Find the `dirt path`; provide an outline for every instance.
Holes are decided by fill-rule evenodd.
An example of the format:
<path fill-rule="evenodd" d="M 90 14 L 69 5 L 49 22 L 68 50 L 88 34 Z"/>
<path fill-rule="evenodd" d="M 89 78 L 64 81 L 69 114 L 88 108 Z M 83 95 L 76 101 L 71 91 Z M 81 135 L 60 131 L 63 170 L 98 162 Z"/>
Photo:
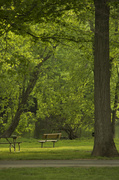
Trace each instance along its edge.
<path fill-rule="evenodd" d="M 10 161 L 4 160 L 5 161 L 1 160 L 0 161 L 0 168 L 14 168 L 31 167 L 119 167 L 119 160 L 13 160 L 15 161 L 8 160 Z"/>

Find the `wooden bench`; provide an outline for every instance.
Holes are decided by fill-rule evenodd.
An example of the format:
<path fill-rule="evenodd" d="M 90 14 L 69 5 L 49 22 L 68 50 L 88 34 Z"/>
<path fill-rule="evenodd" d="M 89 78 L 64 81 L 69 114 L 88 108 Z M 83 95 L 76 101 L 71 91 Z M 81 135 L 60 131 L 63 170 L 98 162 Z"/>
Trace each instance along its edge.
<path fill-rule="evenodd" d="M 51 134 L 44 134 L 43 136 L 43 140 L 40 140 L 37 142 L 41 143 L 41 148 L 43 148 L 43 144 L 46 142 L 53 142 L 53 147 L 55 147 L 55 142 L 56 142 L 60 139 L 61 135 L 61 133 L 53 133 Z"/>
<path fill-rule="evenodd" d="M 17 136 L 12 136 L 10 137 L 3 137 L 0 139 L 5 139 L 7 141 L 5 142 L 0 142 L 0 144 L 9 144 L 9 146 L 10 144 L 9 149 L 11 153 L 11 149 L 13 146 L 14 150 L 15 153 L 16 149 L 16 144 L 18 144 L 19 152 L 20 150 L 20 144 L 23 142 L 17 141 L 16 142 Z M 10 139 L 11 137 L 13 140 L 12 142 Z"/>

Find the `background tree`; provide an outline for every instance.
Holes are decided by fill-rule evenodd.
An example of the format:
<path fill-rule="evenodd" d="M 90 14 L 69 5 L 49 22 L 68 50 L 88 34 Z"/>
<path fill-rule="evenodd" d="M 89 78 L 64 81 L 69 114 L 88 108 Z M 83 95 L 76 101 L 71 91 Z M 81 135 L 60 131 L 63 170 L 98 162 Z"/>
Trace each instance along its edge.
<path fill-rule="evenodd" d="M 91 130 L 94 118 L 93 117 L 94 106 L 93 105 L 94 101 L 93 100 L 93 82 L 92 59 L 89 60 L 88 52 L 85 52 L 85 48 L 80 49 L 79 46 L 71 44 L 73 46 L 64 46 L 64 51 L 61 46 L 57 47 L 57 51 L 55 57 L 50 59 L 49 61 L 45 63 L 45 66 L 41 66 L 44 68 L 43 73 L 38 82 L 35 89 L 35 94 L 37 94 L 38 104 L 39 110 L 37 111 L 39 119 L 39 123 L 38 129 L 38 133 L 44 129 L 42 133 L 45 131 L 59 130 L 65 131 L 70 139 L 74 138 L 79 137 L 79 128 L 86 129 Z M 49 126 L 49 128 L 45 128 L 46 124 Z M 79 62 L 80 53 L 82 55 Z M 91 47 L 89 45 L 89 53 Z M 73 52 L 72 50 L 73 47 Z"/>
<path fill-rule="evenodd" d="M 60 1 L 51 0 L 49 1 L 22 1 L 5 1 L 0 3 L 1 9 L 0 8 L 1 20 L 0 26 L 1 28 L 1 34 L 4 38 L 4 42 L 6 46 L 5 51 L 7 48 L 7 43 L 6 39 L 9 31 L 11 31 L 15 34 L 24 36 L 25 35 L 30 38 L 36 43 L 38 41 L 47 43 L 46 47 L 53 44 L 53 47 L 60 43 L 73 42 L 82 44 L 92 42 L 92 32 L 90 32 L 89 23 L 89 18 L 93 18 L 94 6 L 93 1 L 87 0 L 82 2 L 78 1 L 66 1 L 68 0 Z M 95 0 L 95 45 L 95 53 L 94 68 L 95 90 L 94 88 L 95 94 L 95 143 L 93 153 L 93 155 L 107 156 L 111 156 L 118 155 L 114 143 L 112 135 L 112 131 L 110 101 L 110 75 L 109 68 L 110 70 L 109 59 L 109 6 L 107 5 L 108 1 L 102 1 Z M 10 135 L 17 126 L 19 121 L 19 117 L 23 111 L 23 107 L 26 103 L 29 95 L 32 91 L 35 84 L 38 79 L 39 72 L 38 68 L 41 68 L 42 61 L 38 63 L 38 60 L 44 60 L 40 57 L 43 55 L 41 54 L 37 59 L 37 64 L 29 75 L 28 82 L 24 85 L 26 85 L 24 91 L 22 91 L 20 102 L 18 108 L 17 118 L 13 120 L 11 125 L 6 132 L 6 135 Z M 71 91 L 70 100 L 77 100 L 74 97 L 75 88 Z M 112 9 L 117 1 L 111 3 Z M 41 31 L 38 31 L 39 27 L 41 27 Z M 45 57 L 50 57 L 45 54 L 44 53 Z M 77 29 L 73 28 L 77 26 Z M 18 121 L 14 120 L 17 119 Z"/>

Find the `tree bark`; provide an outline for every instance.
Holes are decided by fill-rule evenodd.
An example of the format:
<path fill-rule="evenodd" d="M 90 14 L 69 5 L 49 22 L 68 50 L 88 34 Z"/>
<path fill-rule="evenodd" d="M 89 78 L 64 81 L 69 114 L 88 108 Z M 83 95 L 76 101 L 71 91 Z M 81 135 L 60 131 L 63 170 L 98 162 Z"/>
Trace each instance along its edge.
<path fill-rule="evenodd" d="M 114 143 L 112 129 L 111 122 L 111 118 L 110 97 L 110 71 L 109 66 L 110 68 L 109 61 L 109 11 L 108 0 L 94 0 L 95 6 L 95 39 L 94 60 L 94 93 L 95 113 L 95 129 L 94 146 L 92 154 L 94 156 L 105 156 L 107 157 L 118 156 L 118 153 Z"/>

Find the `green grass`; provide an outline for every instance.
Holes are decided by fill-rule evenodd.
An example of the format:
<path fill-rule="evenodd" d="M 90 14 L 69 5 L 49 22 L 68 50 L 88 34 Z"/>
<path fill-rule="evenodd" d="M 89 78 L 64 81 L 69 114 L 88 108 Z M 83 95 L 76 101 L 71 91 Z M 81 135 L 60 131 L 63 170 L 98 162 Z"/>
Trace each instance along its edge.
<path fill-rule="evenodd" d="M 72 168 L 66 167 L 64 168 L 28 168 L 12 169 L 0 169 L 0 179 L 5 180 L 26 180 L 47 180 L 85 180 L 118 180 L 119 178 L 119 168 L 115 167 L 117 168 Z"/>
<path fill-rule="evenodd" d="M 11 154 L 9 151 L 9 145 L 0 145 L 0 160 L 7 160 L 11 159 L 16 160 L 35 159 L 90 159 L 95 158 L 91 156 L 91 153 L 93 149 L 93 138 L 91 139 L 86 139 L 68 140 L 61 140 L 57 142 L 55 148 L 52 147 L 52 143 L 50 142 L 48 142 L 44 144 L 44 148 L 41 148 L 41 144 L 37 142 L 39 141 L 36 139 L 30 138 L 32 139 L 19 138 L 18 141 L 22 141 L 21 146 L 21 151 L 19 152 L 16 151 L 18 150 L 17 148 L 15 153 L 13 150 L 13 148 Z M 115 140 L 117 147 L 118 151 L 119 149 L 119 139 L 117 139 Z M 100 158 L 99 156 L 98 158 Z"/>
<path fill-rule="evenodd" d="M 91 159 L 94 157 L 91 157 L 91 152 L 93 148 L 93 139 L 89 139 L 65 140 L 61 140 L 56 143 L 56 147 L 52 149 L 52 143 L 48 143 L 44 144 L 44 148 L 41 148 L 41 146 L 37 139 L 28 139 L 22 138 L 18 141 L 22 141 L 21 148 L 21 152 L 13 152 L 13 148 L 11 153 L 10 154 L 8 145 L 1 145 L 0 150 L 0 160 L 17 160 L 24 159 L 22 160 L 29 159 Z M 119 178 L 119 167 L 105 168 L 107 167 L 99 168 L 93 168 L 95 167 L 88 168 L 72 167 L 68 167 L 52 168 L 44 167 L 42 168 L 10 168 L 6 169 L 4 168 L 0 169 L 0 179 L 5 180 L 28 180 L 40 180 L 38 179 L 45 180 L 53 180 L 51 179 L 58 180 L 90 180 L 118 180 Z M 118 151 L 119 149 L 119 139 L 116 139 L 115 141 Z"/>
<path fill-rule="evenodd" d="M 58 141 L 55 145 L 55 148 L 51 147 L 53 146 L 51 142 L 48 142 L 44 144 L 44 148 L 41 148 L 41 144 L 37 142 L 39 141 L 36 139 L 31 138 L 31 139 L 20 138 L 18 141 L 22 141 L 21 146 L 21 151 L 19 152 L 16 151 L 18 150 L 17 148 L 15 153 L 13 150 L 13 148 L 11 154 L 9 151 L 9 145 L 1 145 L 0 150 L 0 160 L 11 159 L 51 159 L 71 159 L 88 158 L 86 159 L 91 158 L 91 152 L 93 148 L 93 139 L 86 140 L 62 140 Z"/>

